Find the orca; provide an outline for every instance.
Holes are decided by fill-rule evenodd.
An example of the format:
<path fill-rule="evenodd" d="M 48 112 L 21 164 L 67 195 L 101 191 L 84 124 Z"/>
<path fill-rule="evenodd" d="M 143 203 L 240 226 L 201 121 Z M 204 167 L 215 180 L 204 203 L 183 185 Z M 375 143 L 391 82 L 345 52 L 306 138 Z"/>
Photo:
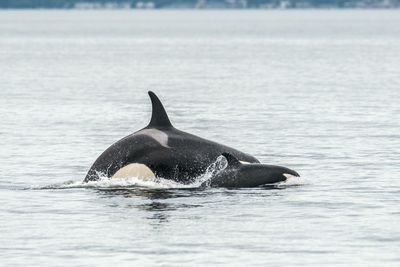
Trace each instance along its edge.
<path fill-rule="evenodd" d="M 224 187 L 228 188 L 247 187 L 256 187 L 262 185 L 274 184 L 279 182 L 283 182 L 292 177 L 299 177 L 300 175 L 295 171 L 285 167 L 254 163 L 243 163 L 233 155 L 225 152 L 221 154 L 223 155 L 227 161 L 227 165 L 223 170 L 219 171 L 208 180 L 202 183 L 202 187 L 206 186 L 211 187 Z"/>
<path fill-rule="evenodd" d="M 144 180 L 159 177 L 172 180 L 186 184 L 193 182 L 193 179 L 202 175 L 211 164 L 223 153 L 229 153 L 233 155 L 238 159 L 245 162 L 254 163 L 260 163 L 255 157 L 224 145 L 213 142 L 179 130 L 173 127 L 165 110 L 160 100 L 152 91 L 148 92 L 152 105 L 152 113 L 150 123 L 144 128 L 119 140 L 108 148 L 99 156 L 90 169 L 85 177 L 84 182 L 95 181 L 102 177 L 116 178 L 137 177 Z"/>

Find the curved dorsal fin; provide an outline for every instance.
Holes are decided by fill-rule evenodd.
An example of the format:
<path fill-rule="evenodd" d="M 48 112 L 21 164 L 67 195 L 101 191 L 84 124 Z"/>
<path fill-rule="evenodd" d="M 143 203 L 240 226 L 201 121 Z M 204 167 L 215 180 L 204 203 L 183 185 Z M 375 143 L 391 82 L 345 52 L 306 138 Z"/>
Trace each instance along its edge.
<path fill-rule="evenodd" d="M 151 120 L 148 126 L 147 127 L 155 128 L 160 127 L 172 127 L 172 125 L 164 108 L 161 102 L 157 96 L 151 91 L 148 92 L 152 103 L 152 113 Z"/>
<path fill-rule="evenodd" d="M 221 154 L 227 159 L 228 165 L 229 166 L 237 166 L 241 165 L 240 161 L 234 156 L 232 154 L 225 152 Z"/>

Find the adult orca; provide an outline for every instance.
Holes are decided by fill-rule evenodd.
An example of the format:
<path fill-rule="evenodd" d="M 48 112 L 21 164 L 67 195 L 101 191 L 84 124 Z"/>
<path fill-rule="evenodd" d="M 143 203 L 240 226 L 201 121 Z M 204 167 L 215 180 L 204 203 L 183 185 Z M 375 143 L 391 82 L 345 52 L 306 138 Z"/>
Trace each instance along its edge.
<path fill-rule="evenodd" d="M 202 186 L 217 187 L 226 187 L 230 188 L 243 187 L 254 187 L 262 185 L 278 183 L 279 182 L 285 181 L 292 176 L 298 177 L 300 176 L 296 171 L 280 166 L 252 163 L 245 163 L 241 162 L 233 155 L 225 152 L 221 154 L 227 159 L 227 166 L 223 170 L 219 171 L 208 180 L 203 183 Z"/>
<path fill-rule="evenodd" d="M 152 107 L 151 121 L 146 127 L 132 134 L 127 136 L 113 144 L 100 155 L 89 170 L 84 180 L 86 182 L 98 180 L 101 176 L 122 178 L 127 177 L 138 177 L 142 179 L 150 179 L 156 177 L 160 177 L 177 181 L 183 183 L 190 183 L 197 177 L 204 173 L 209 165 L 213 163 L 222 153 L 226 152 L 231 154 L 241 161 L 252 163 L 260 163 L 255 157 L 221 144 L 201 138 L 197 136 L 181 131 L 173 127 L 163 106 L 160 100 L 153 92 L 149 91 Z"/>

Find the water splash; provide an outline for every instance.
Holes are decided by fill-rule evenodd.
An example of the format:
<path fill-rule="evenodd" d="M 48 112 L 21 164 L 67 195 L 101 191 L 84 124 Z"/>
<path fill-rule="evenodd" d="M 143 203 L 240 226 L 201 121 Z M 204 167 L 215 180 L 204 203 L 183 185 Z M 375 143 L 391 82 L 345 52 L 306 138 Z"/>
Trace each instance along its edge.
<path fill-rule="evenodd" d="M 198 188 L 204 185 L 206 185 L 209 180 L 227 167 L 227 161 L 224 156 L 220 156 L 206 169 L 205 173 L 195 178 L 192 183 L 186 184 L 180 183 L 175 181 L 158 177 L 147 180 L 144 180 L 136 177 L 124 178 L 109 178 L 103 174 L 99 175 L 100 179 L 96 181 L 82 182 L 84 181 L 67 181 L 60 184 L 54 184 L 32 189 L 60 189 L 83 188 L 111 189 L 130 188 L 135 188 L 139 187 L 155 189 L 185 189 Z"/>
<path fill-rule="evenodd" d="M 206 169 L 205 173 L 195 178 L 191 183 L 187 184 L 180 183 L 172 180 L 158 177 L 146 180 L 141 179 L 137 177 L 123 178 L 109 178 L 103 174 L 99 174 L 100 179 L 96 181 L 82 182 L 84 181 L 67 181 L 60 184 L 54 184 L 42 187 L 32 188 L 30 189 L 60 189 L 83 188 L 110 189 L 148 188 L 149 189 L 193 189 L 203 187 L 208 187 L 212 178 L 216 176 L 228 166 L 228 163 L 225 157 L 221 155 Z M 303 185 L 307 182 L 303 178 L 292 176 L 290 176 L 286 181 L 271 185 L 266 185 L 276 188 L 284 188 L 290 186 L 298 186 Z"/>
<path fill-rule="evenodd" d="M 227 159 L 223 156 L 222 155 L 217 158 L 215 162 L 214 162 L 207 168 L 205 173 L 196 178 L 192 184 L 196 187 L 200 187 L 200 186 L 204 185 L 208 187 L 212 178 L 214 177 L 226 168 L 228 165 Z"/>

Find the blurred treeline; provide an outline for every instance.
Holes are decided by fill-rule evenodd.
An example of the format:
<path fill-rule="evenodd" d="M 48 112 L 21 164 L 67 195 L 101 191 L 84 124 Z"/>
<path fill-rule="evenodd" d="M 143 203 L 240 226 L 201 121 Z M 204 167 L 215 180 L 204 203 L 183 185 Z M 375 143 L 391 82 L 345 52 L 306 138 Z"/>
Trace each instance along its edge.
<path fill-rule="evenodd" d="M 123 7 L 133 8 L 138 7 L 140 3 L 152 3 L 154 8 L 173 7 L 229 7 L 256 8 L 260 7 L 269 8 L 308 8 L 312 7 L 321 8 L 339 7 L 337 8 L 350 7 L 366 8 L 371 7 L 381 8 L 400 7 L 400 0 L 0 0 L 0 8 L 74 8 L 82 6 L 90 7 L 92 3 L 94 7 L 118 7 L 119 3 Z"/>

